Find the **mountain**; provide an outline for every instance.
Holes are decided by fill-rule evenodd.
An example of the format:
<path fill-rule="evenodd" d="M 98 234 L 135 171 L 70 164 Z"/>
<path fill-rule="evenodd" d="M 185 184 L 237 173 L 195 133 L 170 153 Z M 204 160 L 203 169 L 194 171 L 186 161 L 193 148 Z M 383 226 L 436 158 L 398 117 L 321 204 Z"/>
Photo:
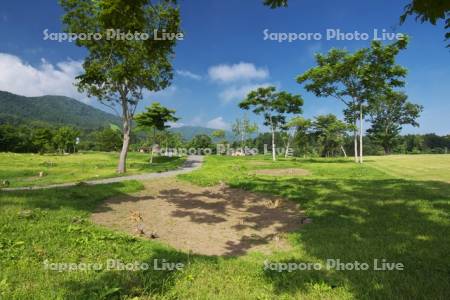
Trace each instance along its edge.
<path fill-rule="evenodd" d="M 58 126 L 62 126 L 66 125 L 84 129 L 96 129 L 102 127 L 108 127 L 113 123 L 121 128 L 121 122 L 119 117 L 113 115 L 71 98 L 63 96 L 55 96 L 27 97 L 14 94 L 8 92 L 0 91 L 0 124 L 5 123 L 19 124 L 24 123 L 28 123 L 31 121 L 40 121 Z M 195 135 L 202 134 L 206 134 L 210 136 L 215 129 L 195 126 L 185 126 L 177 128 L 170 128 L 172 132 L 180 133 L 185 140 L 191 140 Z M 231 141 L 236 139 L 231 132 L 226 131 L 226 139 Z"/>
<path fill-rule="evenodd" d="M 121 125 L 120 118 L 71 98 L 63 96 L 52 96 L 28 97 L 16 95 L 8 92 L 0 91 L 0 123 L 10 122 L 11 123 L 26 123 L 32 121 L 41 121 L 57 125 L 67 125 L 85 129 L 93 129 L 108 126 L 111 124 Z"/>
<path fill-rule="evenodd" d="M 170 130 L 171 132 L 180 133 L 185 140 L 191 140 L 195 135 L 204 134 L 211 136 L 212 132 L 213 132 L 217 129 L 205 128 L 207 127 L 193 126 L 183 126 L 181 127 L 175 128 L 171 128 Z M 229 131 L 225 131 L 226 139 L 229 141 L 235 140 L 233 133 Z"/>

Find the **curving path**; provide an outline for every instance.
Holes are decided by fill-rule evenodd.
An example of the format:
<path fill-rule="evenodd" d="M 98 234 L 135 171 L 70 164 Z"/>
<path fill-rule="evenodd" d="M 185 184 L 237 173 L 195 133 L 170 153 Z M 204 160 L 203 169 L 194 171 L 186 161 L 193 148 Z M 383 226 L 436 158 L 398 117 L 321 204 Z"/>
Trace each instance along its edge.
<path fill-rule="evenodd" d="M 131 180 L 145 180 L 149 179 L 166 177 L 175 176 L 179 174 L 183 174 L 191 172 L 201 167 L 203 160 L 203 156 L 195 155 L 191 155 L 187 157 L 187 158 L 183 166 L 177 169 L 169 171 L 158 173 L 151 173 L 132 175 L 126 176 L 92 180 L 82 181 L 84 184 L 91 185 L 107 184 Z M 52 188 L 69 187 L 77 186 L 80 182 L 73 182 L 71 183 L 66 183 L 56 184 L 41 186 L 21 187 L 11 188 L 1 188 L 0 191 L 14 191 L 33 190 L 50 189 Z"/>

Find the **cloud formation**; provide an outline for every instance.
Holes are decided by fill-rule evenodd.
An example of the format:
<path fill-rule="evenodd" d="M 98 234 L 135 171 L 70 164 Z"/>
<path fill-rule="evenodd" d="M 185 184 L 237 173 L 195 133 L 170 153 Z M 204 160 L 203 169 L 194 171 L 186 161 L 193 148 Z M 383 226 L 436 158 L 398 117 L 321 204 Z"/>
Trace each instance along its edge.
<path fill-rule="evenodd" d="M 269 77 L 269 71 L 265 68 L 258 68 L 252 63 L 241 62 L 237 64 L 229 65 L 223 64 L 210 67 L 208 71 L 209 77 L 214 81 L 226 83 L 240 81 L 261 80 L 265 79 Z"/>
<path fill-rule="evenodd" d="M 230 125 L 220 116 L 210 120 L 206 123 L 206 127 L 214 129 L 230 130 Z"/>
<path fill-rule="evenodd" d="M 82 101 L 87 102 L 87 98 L 83 94 L 79 93 L 74 85 L 75 77 L 82 72 L 82 61 L 67 60 L 60 62 L 54 65 L 41 58 L 41 64 L 36 67 L 25 62 L 16 56 L 4 53 L 0 53 L 0 90 L 2 90 L 21 95 L 28 96 L 61 95 L 75 98 Z"/>
<path fill-rule="evenodd" d="M 201 80 L 202 78 L 203 77 L 199 75 L 191 72 L 187 70 L 176 70 L 176 74 L 177 74 L 184 77 L 196 80 Z"/>
<path fill-rule="evenodd" d="M 268 82 L 267 83 L 253 84 L 245 84 L 240 86 L 234 85 L 230 86 L 226 88 L 220 92 L 219 96 L 222 101 L 222 102 L 227 103 L 237 100 L 242 100 L 246 97 L 249 92 L 258 88 L 263 87 L 267 87 L 275 84 L 273 84 Z"/>

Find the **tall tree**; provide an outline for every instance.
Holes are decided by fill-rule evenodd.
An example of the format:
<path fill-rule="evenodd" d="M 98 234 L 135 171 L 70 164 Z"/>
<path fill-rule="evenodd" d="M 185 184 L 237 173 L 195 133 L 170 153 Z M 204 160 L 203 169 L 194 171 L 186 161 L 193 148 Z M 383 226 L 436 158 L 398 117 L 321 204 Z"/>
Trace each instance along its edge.
<path fill-rule="evenodd" d="M 76 138 L 80 135 L 80 131 L 74 128 L 73 128 L 65 126 L 64 127 L 60 127 L 55 133 L 53 137 L 53 142 L 60 153 L 69 152 L 75 152 Z"/>
<path fill-rule="evenodd" d="M 309 136 L 310 130 L 312 126 L 312 121 L 309 119 L 305 119 L 301 117 L 297 117 L 299 118 L 295 121 L 296 127 L 296 140 L 298 145 L 301 149 L 303 153 L 303 156 L 306 157 L 307 151 L 309 144 Z"/>
<path fill-rule="evenodd" d="M 166 124 L 169 122 L 175 122 L 179 120 L 175 115 L 175 111 L 162 106 L 159 102 L 154 102 L 151 106 L 147 107 L 145 112 L 139 114 L 135 116 L 135 120 L 138 126 L 142 128 L 146 128 L 150 129 L 152 133 L 152 137 L 151 154 L 150 163 L 153 163 L 154 143 L 156 135 L 156 130 L 162 131 L 170 127 Z"/>
<path fill-rule="evenodd" d="M 292 141 L 295 139 L 299 130 L 303 130 L 307 125 L 308 127 L 309 120 L 302 118 L 304 117 L 296 116 L 289 120 L 285 126 L 283 127 L 286 129 L 285 158 L 287 158 Z"/>
<path fill-rule="evenodd" d="M 341 149 L 346 157 L 346 154 L 343 145 L 344 141 L 344 137 L 348 129 L 348 125 L 340 120 L 333 114 L 329 114 L 327 115 L 320 115 L 316 117 L 313 123 L 313 132 L 317 137 L 318 141 L 321 146 L 322 150 L 322 155 L 327 157 L 331 156 L 335 156 Z"/>
<path fill-rule="evenodd" d="M 263 87 L 249 93 L 246 98 L 239 105 L 240 108 L 247 110 L 252 109 L 253 112 L 258 115 L 263 115 L 264 119 L 264 124 L 270 128 L 272 137 L 272 158 L 274 162 L 276 158 L 275 131 L 286 124 L 286 114 L 299 114 L 302 112 L 303 100 L 300 95 L 293 95 L 284 91 L 276 92 L 276 88 L 272 86 L 269 87 Z"/>
<path fill-rule="evenodd" d="M 241 142 L 241 147 L 243 150 L 244 155 L 245 153 L 244 149 L 246 145 L 246 140 L 254 133 L 258 130 L 258 125 L 255 123 L 251 122 L 248 118 L 246 114 L 245 113 L 242 119 L 236 119 L 234 123 L 232 125 L 232 130 L 235 136 L 240 138 Z"/>
<path fill-rule="evenodd" d="M 401 39 L 389 45 L 384 46 L 380 41 L 373 41 L 370 48 L 363 48 L 351 54 L 347 50 L 333 49 L 326 54 L 316 54 L 316 60 L 317 66 L 310 69 L 297 77 L 297 82 L 305 85 L 306 90 L 312 92 L 318 97 L 333 97 L 343 102 L 346 106 L 346 116 L 356 127 L 356 121 L 358 118 L 360 122 L 359 143 L 359 162 L 363 163 L 363 125 L 364 117 L 367 113 L 366 109 L 374 95 L 381 94 L 390 89 L 404 85 L 403 79 L 406 75 L 406 69 L 395 63 L 395 58 L 401 49 L 405 49 L 407 44 L 407 39 Z M 358 160 L 357 155 L 355 152 L 355 160 Z M 357 141 L 355 136 L 355 150 Z"/>
<path fill-rule="evenodd" d="M 176 39 L 154 39 L 155 30 L 174 33 L 179 31 L 179 11 L 172 0 L 151 1 L 147 0 L 59 0 L 65 12 L 63 20 L 67 32 L 78 34 L 96 33 L 102 35 L 101 39 L 77 39 L 75 44 L 86 49 L 88 54 L 83 63 L 84 73 L 78 76 L 77 86 L 79 90 L 97 98 L 100 102 L 112 108 L 121 115 L 122 119 L 123 142 L 117 170 L 119 174 L 126 172 L 126 161 L 130 140 L 132 121 L 137 105 L 141 99 L 144 90 L 157 91 L 168 87 L 173 76 L 171 61 Z M 136 32 L 148 35 L 150 38 L 105 38 L 112 35 L 112 30 L 127 34 Z"/>
<path fill-rule="evenodd" d="M 373 99 L 371 104 L 370 113 L 372 124 L 371 128 L 368 131 L 369 135 L 372 139 L 383 147 L 385 154 L 390 154 L 395 145 L 396 139 L 399 135 L 403 125 L 407 124 L 418 127 L 419 125 L 416 121 L 424 107 L 408 102 L 406 94 L 399 92 L 392 92 L 392 91 Z"/>

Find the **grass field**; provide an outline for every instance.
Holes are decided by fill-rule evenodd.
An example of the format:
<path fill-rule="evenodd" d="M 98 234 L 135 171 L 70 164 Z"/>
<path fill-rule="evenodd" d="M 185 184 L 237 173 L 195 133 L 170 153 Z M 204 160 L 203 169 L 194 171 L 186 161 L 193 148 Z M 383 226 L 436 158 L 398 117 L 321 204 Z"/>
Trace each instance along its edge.
<path fill-rule="evenodd" d="M 293 245 L 293 250 L 266 255 L 254 253 L 239 257 L 215 257 L 195 255 L 181 252 L 154 241 L 144 240 L 98 227 L 89 221 L 89 216 L 105 198 L 133 193 L 143 187 L 134 181 L 102 186 L 81 186 L 72 188 L 42 191 L 0 192 L 0 298 L 9 299 L 291 299 L 448 299 L 450 292 L 450 261 L 448 257 L 450 250 L 450 186 L 448 182 L 449 156 L 428 155 L 424 156 L 405 156 L 371 157 L 361 166 L 342 159 L 312 159 L 284 160 L 274 163 L 263 157 L 207 157 L 203 169 L 179 177 L 202 186 L 214 185 L 224 181 L 233 187 L 283 196 L 299 203 L 313 221 L 288 237 Z M 154 258 L 185 263 L 185 268 L 179 271 L 159 271 L 151 269 L 144 271 L 88 271 L 58 272 L 44 269 L 44 262 L 105 263 L 108 258 L 119 259 L 125 262 L 149 262 L 152 266 Z M 385 259 L 390 262 L 400 262 L 406 267 L 403 271 L 357 271 L 319 270 L 284 272 L 264 270 L 264 262 L 319 263 L 325 265 L 327 259 L 339 259 L 343 262 L 366 262 L 372 266 L 374 259 Z M 277 177 L 253 174 L 252 170 L 269 168 L 302 168 L 310 171 L 312 175 L 301 177 Z"/>
<path fill-rule="evenodd" d="M 43 185 L 71 182 L 77 182 L 92 179 L 98 179 L 119 176 L 116 173 L 118 158 L 118 153 L 100 152 L 86 152 L 69 155 L 44 155 L 32 154 L 0 153 L 0 180 L 8 180 L 11 187 Z M 149 164 L 149 154 L 130 152 L 128 156 L 127 166 L 128 170 L 127 174 L 131 174 L 151 172 L 160 172 L 170 170 L 179 166 L 183 163 L 184 159 L 163 157 L 155 157 L 153 166 Z M 39 172 L 44 172 L 44 177 L 39 177 Z"/>

